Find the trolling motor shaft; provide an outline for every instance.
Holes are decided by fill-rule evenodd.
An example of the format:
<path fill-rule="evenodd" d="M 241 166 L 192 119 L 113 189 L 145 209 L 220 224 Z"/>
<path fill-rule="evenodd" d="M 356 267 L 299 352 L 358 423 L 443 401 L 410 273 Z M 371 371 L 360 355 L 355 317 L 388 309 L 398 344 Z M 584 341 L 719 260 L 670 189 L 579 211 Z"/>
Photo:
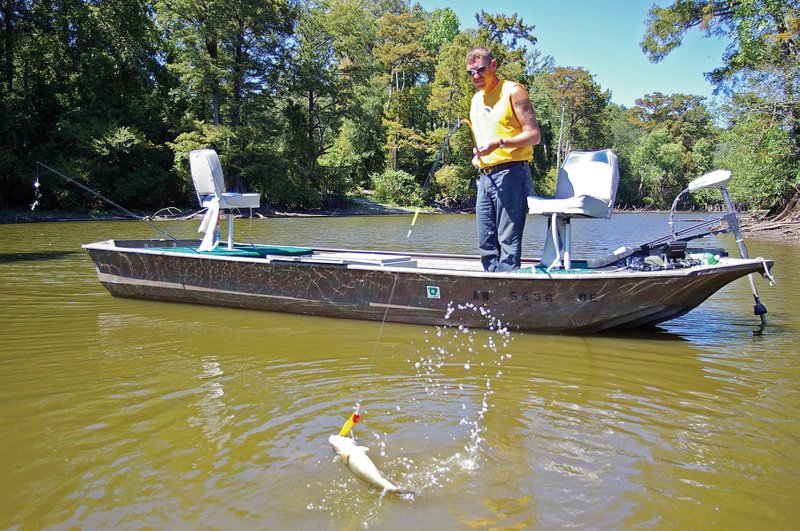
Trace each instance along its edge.
<path fill-rule="evenodd" d="M 734 235 L 736 243 L 742 258 L 748 259 L 749 257 L 742 235 L 735 208 L 727 189 L 727 183 L 732 177 L 730 170 L 715 170 L 699 177 L 690 182 L 687 188 L 678 195 L 673 203 L 670 213 L 670 228 L 672 239 L 676 238 L 673 220 L 673 215 L 680 197 L 686 193 L 706 188 L 718 188 L 723 198 L 728 212 L 724 217 L 729 229 Z M 765 315 L 767 311 L 766 307 L 761 303 L 752 273 L 747 275 L 754 298 L 754 315 L 759 316 L 762 326 L 766 324 Z"/>
<path fill-rule="evenodd" d="M 727 185 L 722 185 L 720 190 L 727 208 L 733 215 L 727 218 L 729 226 L 735 237 L 736 243 L 742 258 L 749 258 L 748 252 L 741 234 L 740 225 L 736 216 L 733 203 L 727 190 Z M 753 274 L 746 275 L 750 283 L 752 292 L 754 297 L 754 315 L 759 316 L 762 325 L 766 324 L 766 320 L 765 315 L 767 311 L 766 307 L 760 302 L 758 291 L 753 278 Z"/>

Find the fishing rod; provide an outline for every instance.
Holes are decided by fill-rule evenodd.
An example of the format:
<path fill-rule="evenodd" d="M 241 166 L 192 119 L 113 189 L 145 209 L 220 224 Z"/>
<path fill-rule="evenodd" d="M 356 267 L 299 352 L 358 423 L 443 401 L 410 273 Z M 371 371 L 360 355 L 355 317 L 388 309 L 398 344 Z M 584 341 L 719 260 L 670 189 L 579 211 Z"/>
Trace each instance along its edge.
<path fill-rule="evenodd" d="M 471 137 L 475 154 L 479 162 L 483 162 L 478 152 L 477 140 L 476 139 L 472 125 L 469 119 L 464 118 L 460 120 L 459 125 L 463 124 L 467 125 L 470 132 Z"/>
<path fill-rule="evenodd" d="M 458 120 L 453 125 L 446 136 L 443 142 L 438 155 L 428 173 L 422 187 L 421 194 L 423 194 L 427 188 L 433 175 L 441 162 L 444 158 L 444 152 L 449 143 L 450 138 L 465 120 Z M 409 240 L 420 212 L 419 207 L 417 207 L 407 234 L 407 241 Z M 465 121 L 469 126 L 469 120 Z"/>
<path fill-rule="evenodd" d="M 34 186 L 36 192 L 34 201 L 31 205 L 31 210 L 34 210 L 39 203 L 38 199 L 41 198 L 39 178 L 39 166 L 61 177 L 70 183 L 89 193 L 105 202 L 127 215 L 139 221 L 141 221 L 153 229 L 161 233 L 181 246 L 190 249 L 194 252 L 199 254 L 199 252 L 183 241 L 178 239 L 165 230 L 158 227 L 151 223 L 145 218 L 134 213 L 111 200 L 80 182 L 42 163 L 37 161 L 37 166 L 36 179 Z"/>

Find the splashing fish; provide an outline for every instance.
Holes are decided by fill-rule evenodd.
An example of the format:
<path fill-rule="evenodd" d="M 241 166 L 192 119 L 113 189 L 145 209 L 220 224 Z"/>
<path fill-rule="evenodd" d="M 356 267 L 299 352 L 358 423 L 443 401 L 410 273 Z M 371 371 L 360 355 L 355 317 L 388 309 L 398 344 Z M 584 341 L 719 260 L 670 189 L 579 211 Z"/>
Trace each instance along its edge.
<path fill-rule="evenodd" d="M 384 475 L 367 455 L 368 448 L 363 446 L 359 446 L 354 440 L 349 437 L 338 435 L 330 435 L 329 442 L 335 451 L 355 475 L 367 483 L 384 491 L 400 494 L 414 494 L 414 492 L 397 486 Z"/>

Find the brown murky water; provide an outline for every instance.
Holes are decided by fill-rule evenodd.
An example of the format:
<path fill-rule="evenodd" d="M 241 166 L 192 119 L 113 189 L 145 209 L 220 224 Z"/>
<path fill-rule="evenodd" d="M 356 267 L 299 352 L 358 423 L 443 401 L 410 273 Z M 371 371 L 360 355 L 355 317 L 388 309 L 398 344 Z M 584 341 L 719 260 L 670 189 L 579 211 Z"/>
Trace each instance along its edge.
<path fill-rule="evenodd" d="M 764 334 L 756 337 L 749 284 L 742 278 L 687 315 L 654 332 L 577 337 L 434 328 L 305 317 L 112 298 L 98 282 L 80 243 L 115 237 L 150 237 L 158 234 L 139 222 L 0 225 L 0 422 L 0 528 L 338 529 L 591 528 L 679 528 L 794 529 L 800 516 L 797 500 L 800 474 L 800 364 L 797 308 L 800 244 L 750 241 L 750 254 L 775 258 L 776 289 L 757 280 L 770 322 Z M 251 235 L 256 242 L 474 252 L 474 218 L 465 215 L 420 217 L 410 241 L 405 240 L 411 217 L 254 220 Z M 333 455 L 326 438 L 337 430 L 359 400 L 363 419 L 355 431 L 378 465 L 394 480 L 419 492 L 413 499 L 381 495 L 354 477 Z M 575 226 L 576 250 L 594 253 L 662 235 L 667 225 L 662 215 L 629 214 Z M 525 254 L 537 255 L 542 228 L 532 219 Z M 160 223 L 177 236 L 192 236 L 196 222 Z M 239 239 L 247 238 L 248 221 L 239 221 Z"/>

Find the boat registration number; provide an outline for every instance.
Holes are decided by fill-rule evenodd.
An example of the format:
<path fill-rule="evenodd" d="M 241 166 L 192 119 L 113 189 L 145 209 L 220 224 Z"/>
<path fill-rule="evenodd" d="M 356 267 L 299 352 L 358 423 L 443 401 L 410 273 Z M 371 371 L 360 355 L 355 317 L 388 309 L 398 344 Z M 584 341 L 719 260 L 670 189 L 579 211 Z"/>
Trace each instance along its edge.
<path fill-rule="evenodd" d="M 509 299 L 513 301 L 521 301 L 542 302 L 549 303 L 553 301 L 553 295 L 550 293 L 532 292 L 534 293 L 522 292 L 509 292 Z"/>

